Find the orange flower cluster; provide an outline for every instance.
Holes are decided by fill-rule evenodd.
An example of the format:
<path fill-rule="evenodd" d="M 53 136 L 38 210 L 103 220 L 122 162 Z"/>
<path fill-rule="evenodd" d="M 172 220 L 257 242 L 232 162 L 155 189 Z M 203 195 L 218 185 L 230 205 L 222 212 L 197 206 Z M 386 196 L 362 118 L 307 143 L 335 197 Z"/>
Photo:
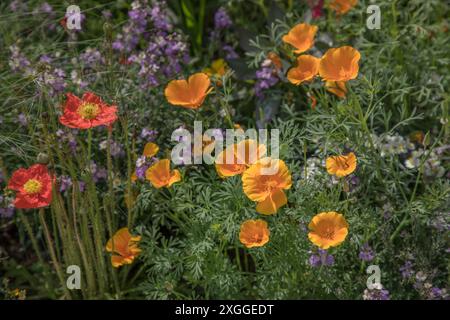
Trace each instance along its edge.
<path fill-rule="evenodd" d="M 254 140 L 248 139 L 226 147 L 216 158 L 215 163 L 216 171 L 221 178 L 225 178 L 237 175 L 242 175 L 243 191 L 249 199 L 257 203 L 256 212 L 266 215 L 276 214 L 278 209 L 287 204 L 287 198 L 284 191 L 290 188 L 292 184 L 291 175 L 284 161 L 278 159 L 274 159 L 265 156 L 267 151 L 266 145 L 259 144 Z M 255 220 L 247 220 L 241 226 L 239 237 L 240 241 L 248 248 L 259 247 L 264 246 L 269 240 L 270 231 L 267 224 L 264 220 L 259 219 Z"/>
<path fill-rule="evenodd" d="M 289 189 L 292 183 L 290 173 L 285 163 L 281 160 L 265 157 L 266 153 L 266 145 L 258 144 L 255 140 L 247 139 L 236 144 L 230 145 L 217 156 L 215 166 L 220 177 L 224 178 L 241 174 L 244 192 L 250 200 L 257 202 L 256 211 L 266 215 L 275 214 L 279 208 L 288 202 L 283 190 Z"/>
<path fill-rule="evenodd" d="M 331 48 L 320 58 L 305 54 L 297 57 L 296 65 L 288 70 L 287 74 L 287 78 L 292 84 L 299 85 L 304 82 L 311 81 L 318 75 L 326 82 L 325 87 L 328 91 L 334 94 L 340 98 L 344 98 L 347 92 L 346 83 L 348 81 L 354 79 L 358 76 L 359 67 L 360 53 L 355 49 L 349 46 L 345 46 L 338 48 Z M 299 54 L 308 50 L 314 45 L 314 37 L 319 27 L 303 23 L 293 27 L 282 39 L 286 43 L 291 45 L 295 48 L 294 53 Z"/>

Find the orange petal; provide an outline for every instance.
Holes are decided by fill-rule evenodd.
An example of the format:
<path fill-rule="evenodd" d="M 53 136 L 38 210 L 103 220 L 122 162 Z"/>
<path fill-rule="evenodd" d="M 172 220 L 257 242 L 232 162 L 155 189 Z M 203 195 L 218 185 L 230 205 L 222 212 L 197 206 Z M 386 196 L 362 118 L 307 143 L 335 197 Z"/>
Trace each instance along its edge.
<path fill-rule="evenodd" d="M 320 59 L 310 55 L 302 55 L 297 58 L 297 66 L 288 70 L 287 76 L 288 80 L 293 84 L 298 85 L 305 81 L 311 80 L 318 74 Z"/>
<path fill-rule="evenodd" d="M 168 183 L 167 187 L 169 187 L 173 184 L 177 182 L 181 181 L 181 176 L 179 170 L 175 169 L 172 173 Z"/>
<path fill-rule="evenodd" d="M 345 98 L 347 91 L 346 82 L 342 81 L 326 81 L 325 87 L 327 91 L 328 91 L 334 94 L 340 98 Z"/>
<path fill-rule="evenodd" d="M 159 150 L 159 146 L 154 143 L 150 142 L 145 145 L 143 155 L 147 157 L 151 157 L 155 156 L 158 152 Z"/>
<path fill-rule="evenodd" d="M 275 214 L 278 210 L 280 207 L 284 206 L 287 202 L 287 198 L 285 194 L 282 190 L 276 190 L 273 194 L 269 195 L 264 201 L 257 204 L 256 211 L 262 214 L 268 215 Z"/>
<path fill-rule="evenodd" d="M 333 48 L 329 49 L 321 59 L 319 67 L 319 74 L 324 81 L 346 81 L 354 79 L 358 76 L 359 67 L 358 63 L 360 59 L 360 55 L 359 51 L 349 46 L 345 46 L 338 48 Z"/>
<path fill-rule="evenodd" d="M 111 262 L 113 267 L 117 268 L 125 264 L 124 258 L 122 256 L 118 255 L 112 255 L 111 258 Z"/>
<path fill-rule="evenodd" d="M 313 46 L 314 42 L 314 38 L 318 28 L 317 26 L 311 25 L 304 23 L 295 26 L 282 38 L 283 42 L 287 43 L 295 47 L 294 53 L 299 54 L 308 50 Z"/>
<path fill-rule="evenodd" d="M 165 89 L 165 95 L 168 102 L 172 104 L 181 106 L 188 107 L 192 105 L 189 88 L 187 80 L 173 80 L 169 82 Z"/>

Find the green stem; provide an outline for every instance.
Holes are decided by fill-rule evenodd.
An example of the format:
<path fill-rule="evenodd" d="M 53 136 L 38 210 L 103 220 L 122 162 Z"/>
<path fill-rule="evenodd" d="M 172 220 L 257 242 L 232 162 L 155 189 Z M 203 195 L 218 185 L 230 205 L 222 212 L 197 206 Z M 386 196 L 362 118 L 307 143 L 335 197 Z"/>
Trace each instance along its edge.
<path fill-rule="evenodd" d="M 67 298 L 70 299 L 71 297 L 70 293 L 66 285 L 66 284 L 62 271 L 61 267 L 57 259 L 56 254 L 54 250 L 53 243 L 49 230 L 48 226 L 45 219 L 45 212 L 43 208 L 39 209 L 39 216 L 43 229 L 47 244 L 49 251 L 50 257 L 55 268 L 58 277 L 61 283 L 61 285 L 64 291 Z"/>

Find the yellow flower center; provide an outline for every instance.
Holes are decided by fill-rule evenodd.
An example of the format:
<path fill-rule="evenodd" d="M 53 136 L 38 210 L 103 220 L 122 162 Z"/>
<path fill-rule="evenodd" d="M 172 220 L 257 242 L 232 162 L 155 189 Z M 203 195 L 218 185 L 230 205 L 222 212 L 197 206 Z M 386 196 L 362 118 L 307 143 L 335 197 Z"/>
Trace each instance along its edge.
<path fill-rule="evenodd" d="M 93 120 L 100 112 L 100 107 L 97 105 L 99 104 L 89 103 L 83 103 L 79 108 L 77 112 L 83 119 L 88 120 Z"/>
<path fill-rule="evenodd" d="M 42 188 L 42 183 L 39 181 L 35 179 L 30 179 L 25 183 L 23 188 L 27 194 L 35 194 L 40 192 Z"/>
<path fill-rule="evenodd" d="M 333 240 L 335 235 L 335 230 L 333 228 L 329 227 L 327 228 L 321 232 L 321 236 L 326 239 Z"/>
<path fill-rule="evenodd" d="M 339 72 L 339 76 L 342 78 L 349 79 L 351 77 L 352 73 L 350 70 L 347 70 L 342 67 L 341 68 Z"/>

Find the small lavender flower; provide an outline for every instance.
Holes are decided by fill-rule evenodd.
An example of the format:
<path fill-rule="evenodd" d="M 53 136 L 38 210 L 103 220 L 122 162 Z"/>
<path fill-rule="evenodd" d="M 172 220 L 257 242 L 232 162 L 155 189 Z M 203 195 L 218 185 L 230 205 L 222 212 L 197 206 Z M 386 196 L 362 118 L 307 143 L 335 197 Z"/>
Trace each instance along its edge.
<path fill-rule="evenodd" d="M 17 45 L 13 45 L 9 47 L 11 54 L 9 61 L 9 65 L 13 72 L 19 73 L 23 73 L 26 76 L 32 75 L 34 72 L 33 68 L 31 68 L 31 63 L 26 57 L 24 54 L 22 54 L 18 46 Z"/>
<path fill-rule="evenodd" d="M 433 287 L 429 290 L 428 295 L 428 299 L 435 300 L 444 300 L 448 298 L 447 290 L 436 287 Z"/>
<path fill-rule="evenodd" d="M 329 254 L 326 250 L 320 249 L 318 249 L 318 254 L 312 254 L 309 259 L 309 262 L 312 267 L 325 266 L 329 266 L 333 265 L 335 260 L 334 259 L 333 255 Z"/>
<path fill-rule="evenodd" d="M 3 218 L 11 218 L 14 214 L 14 212 L 15 210 L 13 205 L 11 205 L 9 206 L 4 208 L 0 208 L 0 217 Z"/>
<path fill-rule="evenodd" d="M 52 63 L 53 59 L 48 55 L 42 55 L 41 57 L 40 55 L 39 61 L 43 63 L 50 64 Z"/>
<path fill-rule="evenodd" d="M 106 19 L 108 20 L 112 18 L 112 14 L 110 10 L 103 10 L 102 12 L 102 16 Z"/>
<path fill-rule="evenodd" d="M 152 142 L 155 140 L 158 133 L 156 130 L 149 129 L 147 128 L 143 128 L 141 132 L 139 137 L 144 141 L 147 142 Z"/>
<path fill-rule="evenodd" d="M 147 170 L 157 159 L 153 157 L 152 158 L 144 157 L 146 156 L 142 156 L 138 158 L 136 162 L 136 171 L 135 169 L 136 176 L 138 179 L 142 181 L 145 180 L 145 173 Z"/>
<path fill-rule="evenodd" d="M 86 188 L 86 186 L 85 182 L 81 181 L 78 181 L 78 187 L 80 191 L 80 192 L 84 192 Z"/>
<path fill-rule="evenodd" d="M 262 64 L 262 68 L 256 71 L 256 76 L 257 80 L 254 87 L 255 91 L 255 95 L 259 98 L 263 98 L 264 96 L 263 91 L 268 89 L 278 83 L 279 79 L 274 68 L 273 67 L 270 60 L 266 59 Z"/>
<path fill-rule="evenodd" d="M 99 182 L 101 180 L 106 180 L 107 178 L 107 170 L 105 168 L 101 167 L 99 168 L 98 168 L 93 177 L 94 182 Z"/>
<path fill-rule="evenodd" d="M 20 0 L 15 0 L 10 3 L 9 7 L 12 12 L 20 12 L 27 11 L 28 7 L 27 8 L 27 4 Z"/>
<path fill-rule="evenodd" d="M 226 54 L 225 58 L 228 60 L 235 59 L 239 58 L 239 56 L 236 52 L 235 49 L 230 45 L 226 44 L 221 47 Z"/>
<path fill-rule="evenodd" d="M 83 53 L 81 53 L 79 59 L 85 67 L 90 68 L 94 68 L 104 63 L 105 62 L 103 57 L 98 49 L 87 47 Z"/>
<path fill-rule="evenodd" d="M 219 30 L 228 28 L 232 26 L 232 22 L 231 19 L 225 9 L 226 8 L 220 7 L 216 12 L 214 16 L 214 25 L 215 29 Z"/>
<path fill-rule="evenodd" d="M 59 191 L 62 193 L 69 189 L 72 185 L 72 181 L 70 177 L 68 176 L 60 176 L 59 179 Z"/>
<path fill-rule="evenodd" d="M 71 73 L 71 79 L 72 83 L 76 85 L 77 86 L 82 89 L 87 87 L 89 84 L 90 83 L 84 80 L 83 80 L 77 71 L 78 70 L 72 70 Z"/>
<path fill-rule="evenodd" d="M 364 244 L 359 254 L 359 258 L 363 261 L 364 261 L 368 262 L 373 260 L 375 256 L 373 251 L 369 246 L 368 244 Z"/>
<path fill-rule="evenodd" d="M 119 158 L 124 156 L 125 154 L 124 149 L 123 151 L 123 146 L 119 143 L 113 140 L 110 143 L 110 152 L 112 157 L 115 158 Z M 100 150 L 107 150 L 108 142 L 109 141 L 105 140 L 101 142 L 99 146 Z"/>
<path fill-rule="evenodd" d="M 129 55 L 126 61 L 138 65 L 139 69 L 138 73 L 141 78 L 141 88 L 146 89 L 158 86 L 181 71 L 182 64 L 189 60 L 187 43 L 183 39 L 181 35 L 176 32 L 172 31 L 172 26 L 169 22 L 165 2 L 159 1 L 153 1 L 150 7 L 147 0 L 137 0 L 132 2 L 132 9 L 128 12 L 129 20 L 122 29 L 122 33 L 118 34 L 112 45 L 113 49 L 123 54 Z M 148 45 L 144 48 L 139 48 L 140 38 Z"/>
<path fill-rule="evenodd" d="M 314 254 L 310 256 L 309 261 L 310 265 L 313 267 L 319 267 L 321 264 L 321 260 L 319 256 Z"/>
<path fill-rule="evenodd" d="M 409 260 L 408 259 L 405 263 L 400 269 L 401 274 L 404 279 L 409 279 L 414 274 L 413 265 L 411 261 Z"/>
<path fill-rule="evenodd" d="M 168 33 L 172 27 L 167 18 L 167 16 L 163 11 L 163 9 L 161 3 L 156 3 L 150 11 L 150 16 L 153 23 L 156 28 L 163 31 L 167 31 Z"/>
<path fill-rule="evenodd" d="M 22 127 L 26 127 L 28 125 L 28 121 L 26 115 L 24 113 L 20 113 L 18 116 L 17 121 Z"/>
<path fill-rule="evenodd" d="M 356 190 L 360 183 L 360 181 L 359 177 L 354 174 L 350 176 L 347 179 L 349 190 L 349 192 L 352 192 Z"/>
<path fill-rule="evenodd" d="M 56 132 L 56 136 L 57 136 L 61 146 L 63 143 L 67 143 L 72 153 L 76 153 L 77 149 L 76 135 L 78 134 L 78 130 L 74 129 L 70 131 L 65 131 L 59 128 Z"/>
<path fill-rule="evenodd" d="M 60 93 L 64 92 L 67 85 L 65 82 L 65 73 L 63 69 L 57 68 L 53 68 L 38 74 L 37 81 L 39 85 L 47 88 L 49 95 L 54 96 Z"/>
<path fill-rule="evenodd" d="M 46 14 L 50 16 L 53 16 L 54 12 L 52 7 L 48 2 L 44 2 L 38 7 L 33 10 L 33 15 L 42 14 Z"/>
<path fill-rule="evenodd" d="M 103 167 L 99 166 L 94 162 L 96 161 L 91 161 L 89 168 L 92 178 L 95 183 L 99 182 L 101 180 L 106 180 L 108 175 L 107 170 Z"/>
<path fill-rule="evenodd" d="M 390 300 L 390 298 L 389 291 L 380 286 L 380 288 L 378 289 L 365 289 L 363 296 L 363 299 L 366 300 Z"/>

